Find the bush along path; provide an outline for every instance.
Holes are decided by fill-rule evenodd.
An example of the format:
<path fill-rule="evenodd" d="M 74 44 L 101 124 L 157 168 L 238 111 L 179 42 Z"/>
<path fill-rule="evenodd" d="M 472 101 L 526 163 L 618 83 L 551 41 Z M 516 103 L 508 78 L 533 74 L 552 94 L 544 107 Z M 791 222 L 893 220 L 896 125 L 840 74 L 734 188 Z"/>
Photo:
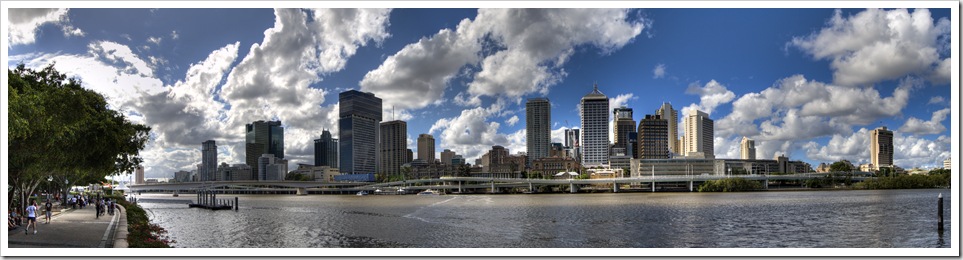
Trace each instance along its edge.
<path fill-rule="evenodd" d="M 169 248 L 176 242 L 168 237 L 165 229 L 156 224 L 150 223 L 146 211 L 138 205 L 128 202 L 121 197 L 118 201 L 120 205 L 124 207 L 127 214 L 127 226 L 128 230 L 127 239 L 128 247 L 133 248 Z"/>

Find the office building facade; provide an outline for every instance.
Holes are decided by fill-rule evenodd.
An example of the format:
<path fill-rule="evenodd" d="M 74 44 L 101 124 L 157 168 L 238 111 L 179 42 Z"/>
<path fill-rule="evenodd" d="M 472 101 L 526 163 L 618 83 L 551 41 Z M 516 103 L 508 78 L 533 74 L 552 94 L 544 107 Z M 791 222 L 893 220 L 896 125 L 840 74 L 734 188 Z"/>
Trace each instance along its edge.
<path fill-rule="evenodd" d="M 870 144 L 871 162 L 876 171 L 881 167 L 889 167 L 893 166 L 893 155 L 894 151 L 893 140 L 893 132 L 884 126 L 870 132 Z"/>
<path fill-rule="evenodd" d="M 246 125 L 246 142 L 245 146 L 246 156 L 246 163 L 252 167 L 252 179 L 260 179 L 261 174 L 257 166 L 259 157 L 264 154 L 271 154 L 278 158 L 284 158 L 284 135 L 283 128 L 280 121 L 265 121 L 261 120 Z"/>
<path fill-rule="evenodd" d="M 381 161 L 380 173 L 383 173 L 389 176 L 401 174 L 401 168 L 403 164 L 408 163 L 407 158 L 407 125 L 405 121 L 395 120 L 381 123 L 381 145 L 380 147 Z"/>
<path fill-rule="evenodd" d="M 544 158 L 549 156 L 549 151 L 551 143 L 551 110 L 550 101 L 546 98 L 531 98 L 526 103 L 526 132 L 527 160 L 526 164 L 530 167 L 535 159 Z"/>
<path fill-rule="evenodd" d="M 681 148 L 682 142 L 679 136 L 678 129 L 678 114 L 677 110 L 673 109 L 670 103 L 666 102 L 656 111 L 656 115 L 659 115 L 661 118 L 666 120 L 668 124 L 668 134 L 669 149 L 671 153 L 676 154 L 681 154 L 683 153 Z"/>
<path fill-rule="evenodd" d="M 596 83 L 592 92 L 582 97 L 580 104 L 581 132 L 581 160 L 580 164 L 586 167 L 598 166 L 608 163 L 609 147 L 609 101 L 607 97 L 599 91 Z"/>
<path fill-rule="evenodd" d="M 670 158 L 669 153 L 669 141 L 667 132 L 669 131 L 669 123 L 659 115 L 647 115 L 639 122 L 638 129 L 638 146 L 637 153 L 639 159 L 666 159 Z"/>
<path fill-rule="evenodd" d="M 314 162 L 314 166 L 328 166 L 331 168 L 338 168 L 338 139 L 333 137 L 328 130 L 323 130 L 323 131 L 319 139 L 314 140 L 315 155 Z"/>
<path fill-rule="evenodd" d="M 419 134 L 417 141 L 418 151 L 418 159 L 421 159 L 430 164 L 434 163 L 436 158 L 435 153 L 435 140 L 433 136 L 429 134 Z"/>
<path fill-rule="evenodd" d="M 756 159 L 756 151 L 754 139 L 750 139 L 744 136 L 741 141 L 740 148 L 740 158 L 744 160 L 752 160 Z"/>
<path fill-rule="evenodd" d="M 216 144 L 214 140 L 208 140 L 202 143 L 202 159 L 203 171 L 201 177 L 201 181 L 216 181 L 221 180 L 217 176 L 217 148 Z"/>
<path fill-rule="evenodd" d="M 380 128 L 380 123 L 382 119 L 382 100 L 371 93 L 352 90 L 339 93 L 339 169 L 342 173 L 355 174 L 371 174 L 377 172 L 378 141 Z"/>
<path fill-rule="evenodd" d="M 684 127 L 685 131 L 684 146 L 684 152 L 686 156 L 691 156 L 697 154 L 703 155 L 705 159 L 710 159 L 714 158 L 714 141 L 713 122 L 705 112 L 693 109 L 685 119 L 685 123 Z"/>

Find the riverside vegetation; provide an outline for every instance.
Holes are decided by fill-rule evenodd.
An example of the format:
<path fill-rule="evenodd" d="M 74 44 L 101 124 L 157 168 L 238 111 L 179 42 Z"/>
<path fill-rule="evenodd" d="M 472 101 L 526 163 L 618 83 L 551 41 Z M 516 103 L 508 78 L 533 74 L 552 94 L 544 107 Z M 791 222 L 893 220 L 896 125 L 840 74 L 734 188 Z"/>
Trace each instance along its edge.
<path fill-rule="evenodd" d="M 123 196 L 108 196 L 113 201 L 115 201 L 126 209 L 128 226 L 128 234 L 127 239 L 128 247 L 133 248 L 170 248 L 176 241 L 169 238 L 165 229 L 154 223 L 150 223 L 146 211 L 138 205 L 127 201 Z"/>

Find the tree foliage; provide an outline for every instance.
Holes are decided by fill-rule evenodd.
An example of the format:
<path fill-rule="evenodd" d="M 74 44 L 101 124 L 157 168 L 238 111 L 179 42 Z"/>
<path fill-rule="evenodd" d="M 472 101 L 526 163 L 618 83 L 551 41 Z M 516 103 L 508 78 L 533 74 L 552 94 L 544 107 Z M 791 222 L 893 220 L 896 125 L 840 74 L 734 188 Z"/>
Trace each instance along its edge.
<path fill-rule="evenodd" d="M 854 170 L 850 164 L 842 160 L 832 163 L 830 166 L 830 171 L 833 172 L 846 172 Z"/>
<path fill-rule="evenodd" d="M 699 192 L 734 192 L 758 190 L 763 189 L 762 184 L 756 181 L 749 180 L 742 178 L 726 178 L 728 179 L 710 180 L 705 182 L 697 188 Z"/>
<path fill-rule="evenodd" d="M 8 112 L 9 131 L 8 138 L 9 181 L 20 194 L 31 193 L 40 182 L 52 177 L 58 180 L 69 180 L 71 185 L 82 185 L 94 180 L 100 180 L 109 175 L 133 171 L 142 161 L 139 154 L 148 140 L 150 128 L 144 125 L 132 123 L 121 113 L 110 108 L 105 98 L 95 91 L 83 88 L 79 80 L 70 78 L 54 69 L 52 64 L 38 71 L 32 70 L 21 64 L 12 70 L 8 70 L 9 85 Z"/>
<path fill-rule="evenodd" d="M 911 175 L 901 175 L 886 177 L 879 177 L 875 179 L 869 179 L 861 183 L 858 187 L 869 189 L 914 189 L 937 188 L 945 188 L 950 187 L 951 177 L 949 172 L 945 172 L 943 173 L 938 173 L 925 175 L 921 174 Z"/>

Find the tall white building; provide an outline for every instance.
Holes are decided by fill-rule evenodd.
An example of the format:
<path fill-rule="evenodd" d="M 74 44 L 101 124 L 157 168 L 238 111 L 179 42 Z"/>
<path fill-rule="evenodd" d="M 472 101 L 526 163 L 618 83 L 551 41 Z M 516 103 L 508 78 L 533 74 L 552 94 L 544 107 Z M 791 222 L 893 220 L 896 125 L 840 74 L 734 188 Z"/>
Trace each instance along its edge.
<path fill-rule="evenodd" d="M 600 92 L 595 83 L 593 91 L 582 97 L 580 105 L 581 129 L 581 137 L 582 159 L 581 164 L 586 167 L 602 165 L 608 163 L 609 145 L 609 100 L 604 94 Z"/>
<path fill-rule="evenodd" d="M 947 158 L 947 159 L 943 161 L 943 168 L 949 170 L 951 170 L 952 162 L 951 158 Z"/>
<path fill-rule="evenodd" d="M 742 139 L 740 152 L 741 156 L 740 158 L 744 160 L 755 160 L 756 158 L 756 154 L 755 143 L 753 139 L 750 139 L 744 136 Z"/>
<path fill-rule="evenodd" d="M 678 131 L 678 114 L 677 110 L 673 109 L 670 103 L 666 102 L 655 112 L 662 118 L 668 121 L 668 131 L 669 149 L 670 153 L 677 154 L 682 154 L 681 146 L 682 146 Z"/>
<path fill-rule="evenodd" d="M 714 145 L 713 120 L 710 119 L 707 114 L 701 111 L 693 109 L 685 119 L 684 124 L 685 134 L 684 143 L 684 155 L 689 156 L 697 155 L 700 153 L 707 159 L 714 159 Z"/>
<path fill-rule="evenodd" d="M 551 144 L 551 118 L 550 103 L 547 98 L 532 98 L 527 101 L 526 106 L 526 133 L 527 159 L 527 165 L 531 166 L 533 161 L 537 159 L 548 157 Z"/>
<path fill-rule="evenodd" d="M 202 143 L 202 159 L 203 171 L 200 177 L 200 181 L 216 181 L 219 179 L 216 177 L 217 169 L 217 147 L 214 140 L 208 140 Z"/>

